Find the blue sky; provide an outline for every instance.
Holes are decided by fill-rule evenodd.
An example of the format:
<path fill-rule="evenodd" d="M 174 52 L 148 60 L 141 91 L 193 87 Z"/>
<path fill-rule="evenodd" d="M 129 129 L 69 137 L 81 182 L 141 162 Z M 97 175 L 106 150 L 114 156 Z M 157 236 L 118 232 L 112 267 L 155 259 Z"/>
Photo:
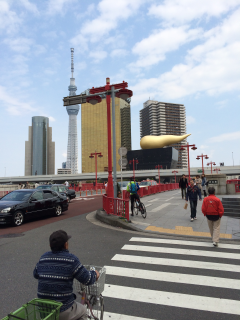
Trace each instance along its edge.
<path fill-rule="evenodd" d="M 68 125 L 68 115 L 62 104 L 62 97 L 67 96 L 70 74 L 70 48 L 75 47 L 75 76 L 78 93 L 90 87 L 104 85 L 106 77 L 110 77 L 112 83 L 127 81 L 133 93 L 132 102 L 132 149 L 140 149 L 139 110 L 148 98 L 165 102 L 181 103 L 186 106 L 187 124 L 187 132 L 192 134 L 187 141 L 195 143 L 198 149 L 191 153 L 190 166 L 201 166 L 200 161 L 195 160 L 197 155 L 203 153 L 208 155 L 215 163 L 223 162 L 227 165 L 232 165 L 232 151 L 235 165 L 240 165 L 240 91 L 240 0 L 203 0 L 199 1 L 189 0 L 117 0 L 88 1 L 84 0 L 0 0 L 0 131 L 1 141 L 0 176 L 11 176 L 24 175 L 25 142 L 28 138 L 28 127 L 31 123 L 31 116 L 48 116 L 53 130 L 53 140 L 56 144 L 56 168 L 61 167 L 61 163 L 66 160 Z M 81 168 L 81 117 L 79 112 L 78 120 L 79 144 L 79 168 Z"/>

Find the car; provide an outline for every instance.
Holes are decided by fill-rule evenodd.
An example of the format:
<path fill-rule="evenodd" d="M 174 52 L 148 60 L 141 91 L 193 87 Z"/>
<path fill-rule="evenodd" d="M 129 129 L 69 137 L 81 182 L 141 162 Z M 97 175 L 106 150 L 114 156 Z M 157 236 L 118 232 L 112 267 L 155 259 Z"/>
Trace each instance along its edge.
<path fill-rule="evenodd" d="M 118 183 L 122 191 L 125 190 L 126 190 L 128 183 L 130 183 L 130 181 L 123 181 L 121 182 L 123 183 L 119 182 Z"/>
<path fill-rule="evenodd" d="M 63 196 L 51 190 L 24 189 L 16 190 L 9 193 L 0 199 L 0 224 L 7 224 L 9 223 L 19 227 L 26 220 L 32 218 L 44 216 L 44 215 L 49 216 L 60 216 L 63 212 L 68 210 L 68 202 L 66 196 Z"/>
<path fill-rule="evenodd" d="M 142 188 L 140 187 L 145 187 L 157 185 L 157 182 L 154 180 L 144 180 L 140 182 L 139 187 Z"/>
<path fill-rule="evenodd" d="M 50 185 L 41 185 L 36 188 L 41 190 L 48 189 L 55 191 L 62 195 L 65 195 L 67 198 L 68 202 L 70 202 L 70 200 L 76 197 L 76 195 L 75 190 L 71 190 L 66 186 L 62 184 L 54 184 Z"/>

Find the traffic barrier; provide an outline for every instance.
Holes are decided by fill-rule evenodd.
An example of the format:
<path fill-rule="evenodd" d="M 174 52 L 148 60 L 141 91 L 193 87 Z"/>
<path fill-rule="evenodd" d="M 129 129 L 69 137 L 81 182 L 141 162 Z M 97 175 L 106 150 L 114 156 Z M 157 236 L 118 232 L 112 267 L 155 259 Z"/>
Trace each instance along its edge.
<path fill-rule="evenodd" d="M 125 200 L 118 198 L 109 198 L 105 195 L 103 195 L 103 208 L 107 214 L 109 214 L 119 216 L 124 218 L 128 220 L 129 222 L 129 200 Z M 114 209 L 115 207 L 115 211 Z"/>

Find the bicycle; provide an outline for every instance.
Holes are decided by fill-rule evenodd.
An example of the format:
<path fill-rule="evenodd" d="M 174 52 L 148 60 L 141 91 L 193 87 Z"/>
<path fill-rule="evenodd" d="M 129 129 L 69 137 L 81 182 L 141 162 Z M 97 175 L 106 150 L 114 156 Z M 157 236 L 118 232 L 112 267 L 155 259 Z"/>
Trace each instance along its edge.
<path fill-rule="evenodd" d="M 74 278 L 73 286 L 75 290 L 81 297 L 81 304 L 86 305 L 87 309 L 87 313 L 88 319 L 101 320 L 103 320 L 104 308 L 104 300 L 102 294 L 104 290 L 105 279 L 106 275 L 106 268 L 102 267 L 95 267 L 88 265 L 84 267 L 88 270 L 97 270 L 99 273 L 99 280 L 92 285 L 88 286 L 82 284 Z"/>
<path fill-rule="evenodd" d="M 137 215 L 138 215 L 138 211 L 139 211 L 144 219 L 145 219 L 147 215 L 145 206 L 139 199 L 139 201 L 135 199 L 134 198 L 134 203 L 133 212 Z"/>

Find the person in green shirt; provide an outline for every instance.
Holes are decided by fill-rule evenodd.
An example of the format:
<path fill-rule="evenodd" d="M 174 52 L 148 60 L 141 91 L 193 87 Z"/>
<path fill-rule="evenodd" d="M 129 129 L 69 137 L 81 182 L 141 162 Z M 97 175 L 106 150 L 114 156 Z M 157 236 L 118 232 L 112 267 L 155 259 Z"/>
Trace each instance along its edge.
<path fill-rule="evenodd" d="M 130 179 L 130 183 L 128 183 L 126 190 L 130 193 L 131 205 L 131 212 L 132 212 L 131 216 L 134 216 L 133 211 L 134 203 L 134 199 L 138 200 L 140 203 L 140 199 L 138 194 L 137 193 L 138 190 L 140 189 L 138 183 L 134 181 L 134 177 L 131 177 Z"/>

